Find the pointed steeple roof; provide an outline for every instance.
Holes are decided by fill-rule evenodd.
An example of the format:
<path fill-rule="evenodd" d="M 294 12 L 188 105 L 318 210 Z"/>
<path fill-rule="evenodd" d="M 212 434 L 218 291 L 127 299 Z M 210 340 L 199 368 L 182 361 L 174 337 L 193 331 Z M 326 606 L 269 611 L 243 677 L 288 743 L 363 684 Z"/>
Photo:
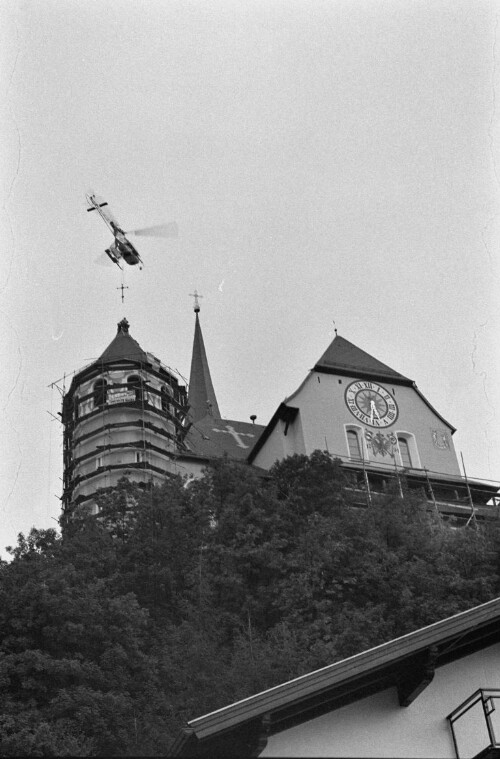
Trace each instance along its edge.
<path fill-rule="evenodd" d="M 118 330 L 115 337 L 98 359 L 98 362 L 104 363 L 111 362 L 122 359 L 129 359 L 136 362 L 148 362 L 147 354 L 143 350 L 137 342 L 129 333 L 129 324 L 125 318 L 117 324 Z"/>
<path fill-rule="evenodd" d="M 195 311 L 196 317 L 188 397 L 190 409 L 190 417 L 194 423 L 210 414 L 215 420 L 221 417 L 210 374 L 199 318 L 199 305 L 196 299 Z"/>
<path fill-rule="evenodd" d="M 368 377 L 384 379 L 406 384 L 413 384 L 413 381 L 391 368 L 342 337 L 337 335 L 314 367 L 315 371 L 359 377 Z"/>

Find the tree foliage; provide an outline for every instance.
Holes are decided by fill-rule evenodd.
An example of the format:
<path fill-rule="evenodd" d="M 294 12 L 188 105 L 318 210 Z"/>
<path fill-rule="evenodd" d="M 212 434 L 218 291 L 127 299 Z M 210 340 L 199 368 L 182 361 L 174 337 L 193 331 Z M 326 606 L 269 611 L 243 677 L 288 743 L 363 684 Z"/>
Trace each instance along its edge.
<path fill-rule="evenodd" d="M 0 754 L 41 756 L 164 755 L 181 722 L 486 601 L 499 594 L 499 536 L 495 520 L 477 529 L 452 530 L 411 493 L 395 489 L 365 508 L 355 507 L 340 464 L 318 450 L 311 457 L 295 456 L 278 463 L 265 478 L 248 467 L 220 461 L 190 485 L 176 476 L 160 487 L 143 490 L 123 480 L 115 491 L 101 495 L 99 517 L 81 513 L 65 523 L 62 536 L 51 530 L 34 530 L 10 550 L 12 562 L 0 564 L 0 687 L 4 698 L 0 713 Z"/>

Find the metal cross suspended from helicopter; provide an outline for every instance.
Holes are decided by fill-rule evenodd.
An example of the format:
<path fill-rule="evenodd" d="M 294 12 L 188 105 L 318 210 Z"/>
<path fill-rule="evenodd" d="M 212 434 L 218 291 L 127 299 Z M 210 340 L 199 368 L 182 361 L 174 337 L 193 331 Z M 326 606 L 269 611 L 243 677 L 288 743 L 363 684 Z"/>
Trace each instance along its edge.
<path fill-rule="evenodd" d="M 114 236 L 114 242 L 104 251 L 110 259 L 122 269 L 121 260 L 130 265 L 135 265 L 139 264 L 141 269 L 144 264 L 137 250 L 127 237 L 126 235 L 162 237 L 176 237 L 178 233 L 178 227 L 176 222 L 172 222 L 160 225 L 130 231 L 126 233 L 121 228 L 108 209 L 102 210 L 109 205 L 102 198 L 98 198 L 93 192 L 89 192 L 86 196 L 89 206 L 88 211 L 92 211 L 96 210 Z"/>

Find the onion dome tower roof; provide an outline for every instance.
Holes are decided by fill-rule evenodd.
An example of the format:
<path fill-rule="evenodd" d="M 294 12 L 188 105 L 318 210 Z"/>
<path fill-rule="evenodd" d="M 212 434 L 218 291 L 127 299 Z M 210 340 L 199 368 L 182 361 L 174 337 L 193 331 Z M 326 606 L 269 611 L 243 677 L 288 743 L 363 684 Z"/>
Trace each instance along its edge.
<path fill-rule="evenodd" d="M 124 318 L 118 324 L 118 330 L 116 335 L 112 341 L 98 359 L 98 363 L 104 363 L 111 362 L 122 359 L 129 359 L 136 362 L 148 362 L 148 357 L 135 339 L 133 339 L 129 333 L 129 322 Z"/>

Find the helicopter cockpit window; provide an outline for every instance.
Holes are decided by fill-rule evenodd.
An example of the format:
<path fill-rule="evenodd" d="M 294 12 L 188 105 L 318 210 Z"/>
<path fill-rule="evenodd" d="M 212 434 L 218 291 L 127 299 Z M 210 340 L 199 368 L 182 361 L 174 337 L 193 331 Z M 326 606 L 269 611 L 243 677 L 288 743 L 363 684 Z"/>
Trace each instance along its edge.
<path fill-rule="evenodd" d="M 94 406 L 97 407 L 102 406 L 106 403 L 107 397 L 107 383 L 105 379 L 98 379 L 94 384 L 93 388 L 94 394 Z"/>

